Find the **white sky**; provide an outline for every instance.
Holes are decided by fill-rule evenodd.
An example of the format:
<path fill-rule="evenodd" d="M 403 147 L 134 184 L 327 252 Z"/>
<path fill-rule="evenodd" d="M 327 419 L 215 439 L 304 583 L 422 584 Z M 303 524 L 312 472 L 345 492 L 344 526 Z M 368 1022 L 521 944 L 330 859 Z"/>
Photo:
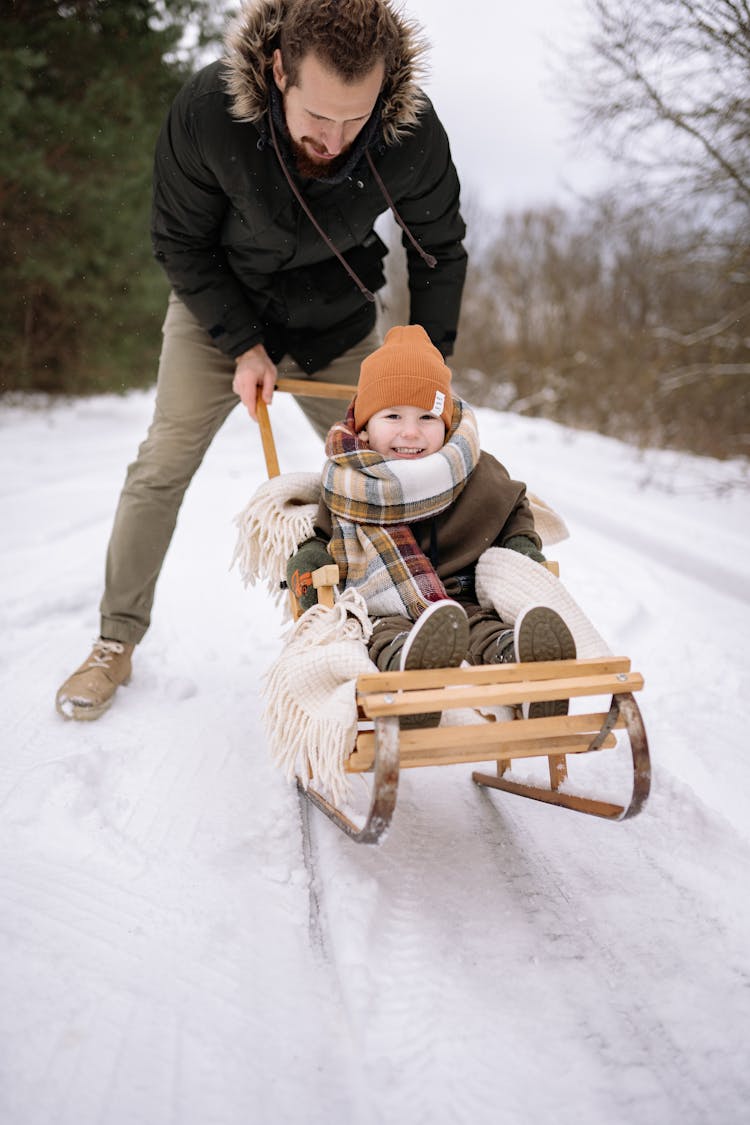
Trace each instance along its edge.
<path fill-rule="evenodd" d="M 448 132 L 466 198 L 474 198 L 494 210 L 570 200 L 570 189 L 584 191 L 607 182 L 608 168 L 589 147 L 574 139 L 572 118 L 552 69 L 556 50 L 582 41 L 587 21 L 583 0 L 536 0 L 520 4 L 487 0 L 404 0 L 403 11 L 421 24 L 431 45 L 429 80 L 424 84 Z"/>

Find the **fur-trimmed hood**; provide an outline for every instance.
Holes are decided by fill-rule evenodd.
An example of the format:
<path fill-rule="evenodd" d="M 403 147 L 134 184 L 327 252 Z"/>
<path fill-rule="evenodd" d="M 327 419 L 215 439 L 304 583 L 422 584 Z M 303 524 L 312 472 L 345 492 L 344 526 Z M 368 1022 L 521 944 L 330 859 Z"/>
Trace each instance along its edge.
<path fill-rule="evenodd" d="M 224 71 L 226 88 L 232 100 L 231 113 L 235 120 L 259 124 L 268 111 L 269 103 L 268 85 L 271 80 L 272 53 L 277 46 L 288 0 L 245 0 L 241 12 L 230 27 L 225 40 Z M 415 24 L 394 13 L 399 28 L 400 50 L 397 64 L 386 80 L 380 103 L 381 125 L 385 142 L 390 145 L 397 143 L 404 133 L 414 127 L 425 104 L 425 98 L 417 82 L 424 74 L 424 56 L 428 47 Z"/>

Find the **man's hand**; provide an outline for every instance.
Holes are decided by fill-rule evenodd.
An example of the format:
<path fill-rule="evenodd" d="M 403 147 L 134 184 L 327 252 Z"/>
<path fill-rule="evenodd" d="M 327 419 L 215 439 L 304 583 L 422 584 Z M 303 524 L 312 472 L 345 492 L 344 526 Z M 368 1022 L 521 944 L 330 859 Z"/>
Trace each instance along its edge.
<path fill-rule="evenodd" d="M 264 402 L 270 404 L 277 375 L 277 370 L 262 344 L 257 344 L 236 359 L 236 367 L 233 382 L 233 389 L 247 409 L 253 420 L 257 422 L 256 404 L 258 389 L 261 388 Z"/>

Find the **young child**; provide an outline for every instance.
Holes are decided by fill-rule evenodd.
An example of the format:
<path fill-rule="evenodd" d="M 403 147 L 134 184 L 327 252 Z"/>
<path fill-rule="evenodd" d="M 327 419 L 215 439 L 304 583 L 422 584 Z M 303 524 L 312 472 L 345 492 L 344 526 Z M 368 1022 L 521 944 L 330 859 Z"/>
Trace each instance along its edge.
<path fill-rule="evenodd" d="M 332 427 L 327 437 L 322 496 L 315 523 L 315 536 L 301 545 L 287 564 L 287 582 L 306 610 L 317 600 L 310 573 L 333 560 L 338 565 L 341 589 L 353 586 L 363 595 L 374 626 L 368 654 L 381 671 L 457 666 L 465 659 L 472 665 L 575 658 L 575 641 L 561 617 L 548 607 L 534 606 L 520 615 L 514 627 L 477 602 L 474 584 L 475 565 L 481 554 L 490 547 L 510 548 L 544 563 L 524 483 L 515 481 L 493 456 L 480 450 L 475 415 L 468 405 L 451 394 L 451 373 L 422 326 L 392 327 L 381 346 L 363 361 L 356 393 L 344 420 Z M 530 717 L 566 713 L 567 701 L 531 704 Z M 435 725 L 440 715 L 418 717 L 419 725 Z"/>

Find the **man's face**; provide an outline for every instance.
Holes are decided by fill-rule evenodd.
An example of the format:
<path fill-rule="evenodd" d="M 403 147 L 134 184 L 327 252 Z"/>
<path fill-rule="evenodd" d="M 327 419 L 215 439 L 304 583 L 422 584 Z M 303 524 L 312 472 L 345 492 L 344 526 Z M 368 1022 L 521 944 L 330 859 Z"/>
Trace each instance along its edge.
<path fill-rule="evenodd" d="M 284 72 L 281 51 L 275 50 L 273 61 L 273 73 L 276 84 L 282 93 L 286 123 L 295 153 L 298 170 L 302 175 L 322 177 L 331 176 L 346 157 L 353 142 L 371 115 L 378 97 L 384 77 L 384 65 L 380 63 L 362 79 L 349 84 L 320 63 L 314 54 L 305 55 L 299 66 L 297 84 L 291 87 Z"/>

